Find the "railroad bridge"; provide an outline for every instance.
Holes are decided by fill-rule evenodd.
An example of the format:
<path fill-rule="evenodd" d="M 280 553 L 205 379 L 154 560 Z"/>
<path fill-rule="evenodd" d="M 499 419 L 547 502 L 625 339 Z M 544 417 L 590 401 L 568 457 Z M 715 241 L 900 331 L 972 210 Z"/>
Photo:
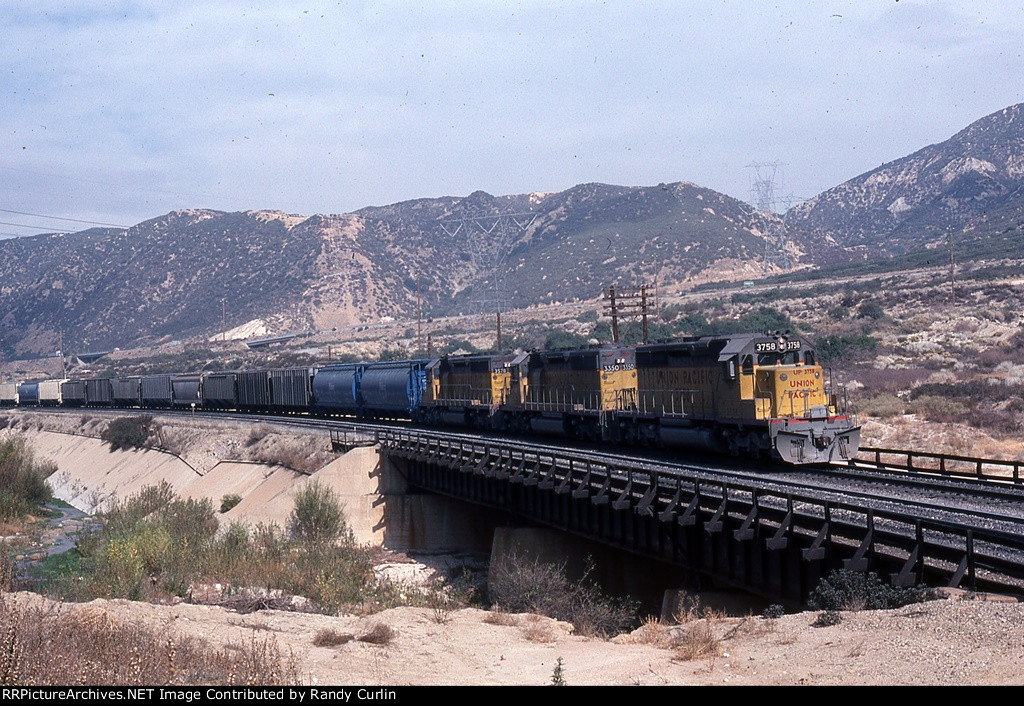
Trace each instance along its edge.
<path fill-rule="evenodd" d="M 412 489 L 439 494 L 485 507 L 494 524 L 532 524 L 552 528 L 621 551 L 641 562 L 646 574 L 662 574 L 668 583 L 661 588 L 679 588 L 687 578 L 701 586 L 726 586 L 790 605 L 802 605 L 821 578 L 836 569 L 876 572 L 899 586 L 946 585 L 981 591 L 1007 592 L 1003 576 L 1020 576 L 1023 567 L 991 548 L 1008 546 L 1024 551 L 1021 537 L 914 516 L 913 512 L 869 506 L 812 491 L 779 490 L 771 481 L 734 478 L 703 469 L 688 469 L 595 452 L 560 449 L 528 443 L 427 430 L 380 429 L 369 432 L 353 427 L 332 430 L 332 443 L 340 449 L 358 445 L 377 445 L 381 456 L 399 472 Z M 649 571 L 650 562 L 658 562 L 659 572 Z"/>

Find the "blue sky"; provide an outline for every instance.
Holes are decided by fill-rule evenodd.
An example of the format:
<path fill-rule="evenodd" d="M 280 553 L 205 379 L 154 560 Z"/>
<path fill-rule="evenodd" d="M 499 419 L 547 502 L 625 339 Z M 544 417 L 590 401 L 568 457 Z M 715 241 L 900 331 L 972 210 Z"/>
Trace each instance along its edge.
<path fill-rule="evenodd" d="M 1024 14 L 1018 4 L 873 0 L 842 2 L 583 1 L 459 2 L 111 2 L 0 3 L 0 231 L 4 236 L 83 227 L 79 223 L 14 214 L 10 211 L 127 225 L 180 208 L 276 209 L 299 214 L 338 213 L 420 197 L 463 195 L 479 189 L 495 194 L 561 190 L 583 182 L 641 185 L 687 180 L 748 200 L 753 162 L 782 162 L 780 194 L 806 198 L 893 159 L 947 138 L 978 118 L 1024 99 Z"/>

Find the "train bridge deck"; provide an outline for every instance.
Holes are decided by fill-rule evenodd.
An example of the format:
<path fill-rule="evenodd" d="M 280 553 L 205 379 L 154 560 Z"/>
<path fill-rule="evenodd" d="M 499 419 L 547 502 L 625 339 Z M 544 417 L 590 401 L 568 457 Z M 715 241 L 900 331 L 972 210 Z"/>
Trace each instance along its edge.
<path fill-rule="evenodd" d="M 804 492 L 779 488 L 768 479 L 754 480 L 672 465 L 621 458 L 608 454 L 436 431 L 379 428 L 371 434 L 381 453 L 401 471 L 410 486 L 508 512 L 513 517 L 558 529 L 676 567 L 723 584 L 790 605 L 801 605 L 821 579 L 835 569 L 876 572 L 902 587 L 919 584 L 958 586 L 972 590 L 1019 593 L 1024 583 L 1024 567 L 1016 557 L 1024 556 L 1024 539 L 1016 534 L 922 518 L 911 510 L 885 509 L 808 489 Z M 331 432 L 339 442 L 354 430 Z M 361 431 L 360 443 L 370 443 L 367 431 Z"/>

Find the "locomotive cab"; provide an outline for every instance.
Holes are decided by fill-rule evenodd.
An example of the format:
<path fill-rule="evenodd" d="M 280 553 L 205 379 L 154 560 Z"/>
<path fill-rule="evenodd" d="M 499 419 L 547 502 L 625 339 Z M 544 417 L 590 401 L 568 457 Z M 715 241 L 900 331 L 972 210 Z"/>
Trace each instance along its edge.
<path fill-rule="evenodd" d="M 661 444 L 723 449 L 737 455 L 772 456 L 796 464 L 819 463 L 852 458 L 859 445 L 859 430 L 841 410 L 825 379 L 829 372 L 817 363 L 812 345 L 799 335 L 777 332 L 758 334 L 738 334 L 687 339 L 672 343 L 647 345 L 638 349 L 639 393 L 642 411 L 653 409 L 658 419 L 658 434 Z"/>
<path fill-rule="evenodd" d="M 769 437 L 777 454 L 791 463 L 816 463 L 851 459 L 859 446 L 859 430 L 839 407 L 838 398 L 826 383 L 826 370 L 817 363 L 813 349 L 805 339 L 788 333 L 766 332 L 765 338 L 753 340 L 753 351 L 746 356 L 750 358 L 756 418 L 769 421 Z"/>

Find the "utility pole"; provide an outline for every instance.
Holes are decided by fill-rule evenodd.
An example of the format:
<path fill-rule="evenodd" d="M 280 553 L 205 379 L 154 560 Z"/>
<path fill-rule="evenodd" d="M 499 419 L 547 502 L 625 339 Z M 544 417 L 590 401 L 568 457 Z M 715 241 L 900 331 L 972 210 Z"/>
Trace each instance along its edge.
<path fill-rule="evenodd" d="M 619 342 L 618 329 L 618 318 L 617 314 L 615 288 L 612 284 L 608 289 L 608 298 L 610 301 L 610 312 L 612 320 L 613 342 L 617 343 Z"/>
<path fill-rule="evenodd" d="M 648 285 L 619 287 L 617 291 L 615 285 L 610 285 L 604 298 L 609 302 L 604 311 L 612 317 L 613 342 L 619 343 L 618 319 L 620 315 L 633 316 L 639 316 L 642 321 L 642 327 L 643 343 L 647 343 L 649 339 L 648 316 Z"/>
<path fill-rule="evenodd" d="M 222 343 L 226 344 L 226 298 L 222 298 Z"/>
<path fill-rule="evenodd" d="M 954 260 L 953 237 L 953 233 L 952 226 L 948 224 L 947 228 L 948 232 L 950 259 L 950 271 L 951 301 L 955 301 L 956 297 L 955 290 L 955 273 Z"/>
<path fill-rule="evenodd" d="M 421 280 L 419 276 L 417 278 L 417 310 L 418 314 L 417 323 L 417 350 L 422 353 L 423 349 L 422 331 L 422 310 L 421 287 Z"/>

